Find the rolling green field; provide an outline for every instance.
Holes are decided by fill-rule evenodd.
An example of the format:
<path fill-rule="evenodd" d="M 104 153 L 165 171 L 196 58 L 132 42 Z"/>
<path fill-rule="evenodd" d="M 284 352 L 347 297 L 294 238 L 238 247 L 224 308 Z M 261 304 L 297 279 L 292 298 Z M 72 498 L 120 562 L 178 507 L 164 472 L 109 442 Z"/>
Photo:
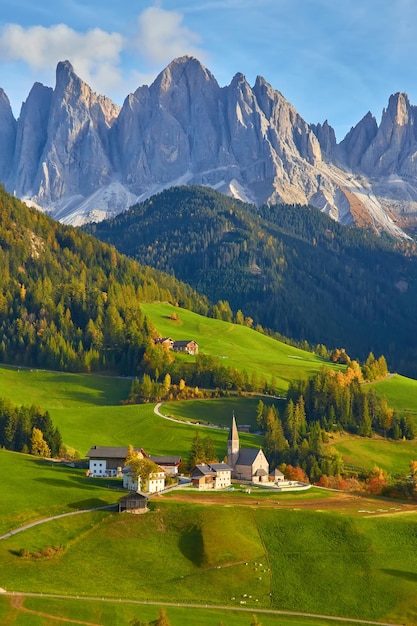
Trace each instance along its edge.
<path fill-rule="evenodd" d="M 7 590 L 108 598 L 118 601 L 125 599 L 171 603 L 173 596 L 181 603 L 243 607 L 253 610 L 268 608 L 404 623 L 415 623 L 417 616 L 417 601 L 414 591 L 417 578 L 417 557 L 414 549 L 416 519 L 414 514 L 386 517 L 370 517 L 359 513 L 343 514 L 329 510 L 321 512 L 299 509 L 262 508 L 250 506 L 211 506 L 167 501 L 160 497 L 154 501 L 151 512 L 140 516 L 95 512 L 50 522 L 0 542 L 0 558 L 3 565 L 0 585 Z M 61 546 L 61 551 L 51 557 L 31 556 L 56 545 Z M 179 624 L 196 624 L 194 610 L 190 610 Z M 241 616 L 238 624 L 250 623 L 249 618 Z M 23 548 L 29 556 L 19 556 Z M 91 610 L 91 603 L 86 605 L 86 612 Z"/>
<path fill-rule="evenodd" d="M 255 432 L 258 428 L 256 417 L 257 406 L 260 399 L 267 405 L 274 404 L 279 409 L 285 405 L 282 400 L 263 396 L 247 397 L 234 396 L 229 398 L 222 398 L 210 400 L 194 400 L 171 402 L 164 402 L 160 410 L 162 414 L 174 417 L 177 419 L 187 420 L 206 424 L 214 424 L 229 428 L 232 414 L 234 414 L 239 425 L 250 425 Z"/>
<path fill-rule="evenodd" d="M 342 455 L 346 465 L 356 466 L 370 470 L 376 465 L 386 470 L 393 475 L 406 475 L 409 473 L 410 461 L 417 459 L 417 440 L 405 441 L 391 441 L 380 438 L 372 439 L 344 435 L 342 438 L 330 442 Z"/>
<path fill-rule="evenodd" d="M 121 446 L 130 444 L 143 447 L 149 452 L 155 454 L 178 454 L 186 458 L 196 431 L 196 426 L 175 423 L 156 416 L 153 410 L 154 405 L 120 405 L 120 401 L 126 398 L 131 384 L 131 380 L 87 375 L 78 375 L 30 370 L 15 369 L 1 366 L 0 371 L 0 396 L 9 398 L 17 405 L 39 404 L 43 410 L 48 410 L 54 423 L 60 430 L 65 445 L 78 451 L 83 459 L 92 445 L 112 445 Z M 227 445 L 227 431 L 203 428 L 199 430 L 202 437 L 210 435 L 213 440 L 219 458 L 223 458 Z M 242 434 L 242 443 L 246 446 L 262 446 L 262 438 L 252 435 Z M 232 412 L 227 418 L 230 424 Z"/>
<path fill-rule="evenodd" d="M 390 406 L 395 407 L 400 412 L 409 412 L 417 414 L 417 380 L 407 378 L 398 374 L 396 374 L 387 379 L 373 383 L 372 384 L 380 397 L 386 397 L 387 400 Z"/>
<path fill-rule="evenodd" d="M 268 382 L 274 374 L 279 392 L 285 394 L 291 380 L 303 379 L 314 374 L 327 362 L 316 355 L 282 343 L 247 327 L 205 317 L 189 311 L 164 303 L 145 303 L 140 305 L 161 335 L 171 337 L 175 340 L 184 339 L 194 339 L 199 345 L 199 352 L 222 358 L 226 365 L 241 371 L 245 369 L 249 376 L 255 371 L 259 378 L 265 376 Z M 179 314 L 179 320 L 169 319 L 172 313 Z"/>
<path fill-rule="evenodd" d="M 103 506 L 116 503 L 121 493 L 108 488 L 114 483 L 97 479 L 86 479 L 84 470 L 75 469 L 59 463 L 55 463 L 29 455 L 25 455 L 0 449 L 0 475 L 3 479 L 1 487 L 1 497 L 2 509 L 0 517 L 0 535 L 34 520 L 83 509 Z"/>
<path fill-rule="evenodd" d="M 128 624 L 133 617 L 149 620 L 156 619 L 159 604 L 178 598 L 178 602 L 203 604 L 201 609 L 166 607 L 172 626 L 201 624 L 250 625 L 252 611 L 262 624 L 293 624 L 317 626 L 324 623 L 321 619 L 294 618 L 257 613 L 261 608 L 314 613 L 411 624 L 417 622 L 417 604 L 414 591 L 417 580 L 417 557 L 414 549 L 416 517 L 412 512 L 378 517 L 364 513 L 357 502 L 338 506 L 333 493 L 315 489 L 297 494 L 276 494 L 259 489 L 248 495 L 238 490 L 222 494 L 209 506 L 202 502 L 208 495 L 197 493 L 193 502 L 181 502 L 174 494 L 152 499 L 150 512 L 142 516 L 121 515 L 103 510 L 56 519 L 0 541 L 0 587 L 14 591 L 82 596 L 86 600 L 25 598 L 22 605 L 36 613 L 25 613 L 7 597 L 0 596 L 0 622 L 46 626 L 51 621 L 39 613 L 84 620 L 99 624 Z M 103 377 L 0 368 L 0 394 L 21 405 L 35 403 L 49 410 L 66 443 L 85 453 L 91 445 L 140 445 L 155 453 L 188 453 L 195 432 L 213 437 L 220 459 L 226 452 L 227 431 L 175 423 L 155 416 L 152 405 L 121 406 L 131 381 Z M 85 478 L 85 471 L 0 449 L 0 475 L 7 478 L 2 485 L 0 534 L 44 517 L 117 502 L 121 492 L 113 489 L 117 481 Z M 407 470 L 410 458 L 417 458 L 416 442 L 387 442 L 379 440 L 342 438 L 332 443 L 342 451 L 346 462 L 365 467 L 377 464 L 393 472 Z M 258 398 L 230 397 L 209 402 L 199 401 L 163 404 L 162 412 L 226 425 L 233 411 L 241 423 L 253 424 Z M 255 435 L 241 435 L 243 446 L 260 444 Z M 398 506 L 375 499 L 374 510 Z M 156 605 L 135 605 L 121 600 L 146 601 L 153 600 Z M 205 609 L 205 605 L 226 605 L 229 610 Z M 235 610 L 245 607 L 251 611 L 241 615 Z"/>

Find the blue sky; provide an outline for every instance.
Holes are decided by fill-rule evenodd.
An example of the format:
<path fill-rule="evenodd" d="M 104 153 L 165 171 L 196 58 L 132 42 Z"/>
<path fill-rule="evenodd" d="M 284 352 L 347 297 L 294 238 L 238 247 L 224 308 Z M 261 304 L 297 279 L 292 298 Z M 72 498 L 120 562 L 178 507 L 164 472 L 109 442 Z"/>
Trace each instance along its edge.
<path fill-rule="evenodd" d="M 9 97 L 16 117 L 34 82 L 38 81 L 53 87 L 55 83 L 55 68 L 59 60 L 70 60 L 79 76 L 95 90 L 122 104 L 125 96 L 143 84 L 150 84 L 161 70 L 176 57 L 188 54 L 195 56 L 211 71 L 222 86 L 229 84 L 237 72 L 243 73 L 251 85 L 259 74 L 287 98 L 309 124 L 327 120 L 335 128 L 338 140 L 370 110 L 379 121 L 390 94 L 400 91 L 407 92 L 413 105 L 417 103 L 417 0 L 225 0 L 126 0 L 122 3 L 111 0 L 42 0 L 41 4 L 28 0 L 0 0 L 0 85 Z"/>

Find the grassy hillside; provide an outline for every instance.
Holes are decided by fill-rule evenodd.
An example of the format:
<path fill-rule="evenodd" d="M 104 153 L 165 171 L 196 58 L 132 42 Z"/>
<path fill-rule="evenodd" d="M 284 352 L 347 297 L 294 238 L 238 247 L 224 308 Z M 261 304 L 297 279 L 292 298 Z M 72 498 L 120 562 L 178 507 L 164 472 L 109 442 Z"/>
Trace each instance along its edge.
<path fill-rule="evenodd" d="M 372 385 L 375 389 L 380 397 L 386 397 L 390 406 L 395 407 L 398 412 L 409 412 L 417 414 L 417 380 L 409 378 L 396 374 L 385 380 L 372 383 Z"/>
<path fill-rule="evenodd" d="M 154 404 L 126 406 L 120 405 L 120 401 L 126 397 L 132 381 L 127 379 L 95 376 L 91 375 L 77 375 L 0 367 L 0 396 L 9 398 L 17 405 L 26 405 L 37 404 L 49 412 L 55 426 L 59 428 L 65 445 L 78 451 L 83 458 L 92 445 L 126 445 L 130 444 L 143 447 L 148 451 L 155 454 L 179 454 L 186 459 L 197 427 L 165 420 L 154 413 Z M 219 458 L 223 458 L 227 445 L 227 432 L 220 430 L 207 430 L 202 428 L 201 436 L 211 435 Z M 254 435 L 242 435 L 243 446 L 262 446 L 262 439 Z M 232 412 L 227 419 L 230 423 Z"/>
<path fill-rule="evenodd" d="M 330 441 L 332 445 L 342 454 L 345 464 L 349 466 L 359 467 L 371 470 L 376 465 L 386 470 L 393 475 L 405 475 L 409 474 L 410 461 L 417 459 L 417 440 L 405 441 L 399 440 L 397 441 L 387 440 L 380 437 L 373 439 L 364 438 L 346 435 L 340 436 L 335 435 Z"/>
<path fill-rule="evenodd" d="M 263 376 L 270 380 L 272 375 L 276 377 L 277 385 L 281 393 L 285 393 L 291 380 L 303 379 L 317 372 L 327 362 L 317 355 L 293 347 L 271 338 L 247 327 L 202 316 L 185 309 L 178 308 L 166 303 L 143 303 L 142 308 L 162 336 L 169 336 L 176 340 L 183 339 L 194 339 L 199 345 L 199 350 L 203 353 L 219 357 L 224 360 L 225 365 L 235 368 L 241 371 L 245 369 L 250 376 L 254 370 L 259 378 Z M 180 316 L 178 320 L 169 319 L 172 313 L 176 313 Z"/>
<path fill-rule="evenodd" d="M 247 506 L 224 507 L 165 501 L 159 498 L 152 511 L 141 516 L 96 513 L 67 518 L 12 537 L 0 543 L 0 557 L 3 564 L 2 585 L 7 589 L 143 600 L 150 598 L 155 602 L 171 601 L 174 593 L 178 601 L 204 604 L 222 604 L 237 608 L 245 597 L 246 607 L 256 612 L 256 608 L 273 608 L 385 621 L 414 623 L 417 617 L 417 605 L 414 589 L 417 578 L 417 559 L 409 546 L 413 544 L 415 532 L 415 515 L 375 517 L 364 514 L 358 500 L 356 512 L 344 515 L 337 512 L 291 508 Z M 49 559 L 17 556 L 22 548 L 32 554 L 50 546 L 62 545 L 62 552 Z M 182 623 L 192 625 L 195 614 Z"/>
<path fill-rule="evenodd" d="M 187 421 L 211 424 L 217 424 L 226 428 L 230 426 L 231 415 L 235 415 L 238 425 L 250 425 L 255 432 L 259 429 L 256 420 L 256 411 L 260 396 L 251 398 L 235 396 L 229 398 L 222 398 L 210 400 L 194 400 L 171 402 L 164 402 L 161 409 L 162 414 L 170 416 Z M 280 409 L 284 405 L 284 401 L 279 399 L 262 396 L 262 401 L 267 405 L 274 403 L 276 408 Z"/>
<path fill-rule="evenodd" d="M 116 502 L 119 494 L 108 488 L 113 482 L 94 479 L 85 480 L 85 471 L 67 467 L 58 463 L 54 463 L 28 455 L 20 454 L 0 449 L 0 475 L 8 478 L 2 482 L 2 512 L 0 518 L 0 535 L 34 520 L 82 509 L 104 506 Z"/>

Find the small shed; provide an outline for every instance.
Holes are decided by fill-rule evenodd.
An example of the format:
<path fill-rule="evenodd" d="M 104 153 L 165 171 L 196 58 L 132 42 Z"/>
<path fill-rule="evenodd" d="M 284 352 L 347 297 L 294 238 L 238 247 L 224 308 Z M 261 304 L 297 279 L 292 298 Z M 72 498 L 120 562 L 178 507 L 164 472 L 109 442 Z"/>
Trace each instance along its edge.
<path fill-rule="evenodd" d="M 279 470 L 277 469 L 275 469 L 269 479 L 276 483 L 284 482 L 285 480 L 284 474 Z"/>
<path fill-rule="evenodd" d="M 147 510 L 147 506 L 148 496 L 140 492 L 132 492 L 125 495 L 119 499 L 118 508 L 118 513 L 125 512 L 130 512 L 135 513 L 144 512 Z"/>

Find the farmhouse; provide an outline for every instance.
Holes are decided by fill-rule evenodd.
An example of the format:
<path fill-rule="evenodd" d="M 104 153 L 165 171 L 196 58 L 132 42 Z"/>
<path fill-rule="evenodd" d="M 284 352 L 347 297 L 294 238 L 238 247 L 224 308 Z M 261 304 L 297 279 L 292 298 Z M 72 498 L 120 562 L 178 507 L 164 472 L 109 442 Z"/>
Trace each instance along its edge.
<path fill-rule="evenodd" d="M 176 341 L 169 337 L 159 337 L 154 339 L 154 345 L 161 345 L 168 350 L 172 350 L 175 352 L 184 352 L 189 354 L 194 355 L 198 354 L 198 350 L 199 346 L 194 340 L 178 340 Z"/>
<path fill-rule="evenodd" d="M 89 476 L 94 477 L 107 477 L 122 476 L 122 470 L 128 451 L 128 446 L 117 447 L 111 446 L 92 446 L 86 455 L 89 459 Z M 134 448 L 134 451 L 146 456 L 146 454 L 142 448 Z"/>
<path fill-rule="evenodd" d="M 131 491 L 137 492 L 141 490 L 145 491 L 147 493 L 157 493 L 161 491 L 165 488 L 165 478 L 166 476 L 164 470 L 161 468 L 151 473 L 146 480 L 146 484 L 142 486 L 140 477 L 136 478 L 133 473 L 129 465 L 127 465 L 122 469 L 123 483 L 123 487 Z"/>
<path fill-rule="evenodd" d="M 128 465 L 125 469 L 124 465 L 128 451 L 128 446 L 119 447 L 107 446 L 93 446 L 86 455 L 89 459 L 89 469 L 88 474 L 92 477 L 123 477 L 123 486 L 134 491 L 141 488 L 133 478 Z M 181 456 L 168 456 L 148 455 L 143 448 L 134 448 L 134 450 L 140 457 L 149 459 L 160 467 L 160 471 L 149 477 L 147 484 L 143 486 L 144 490 L 151 493 L 161 491 L 165 486 L 165 473 L 174 476 L 178 474 L 178 468 L 181 462 Z"/>
<path fill-rule="evenodd" d="M 231 485 L 231 479 L 232 469 L 227 463 L 213 463 L 207 464 L 203 463 L 195 466 L 191 473 L 191 480 L 193 485 L 199 489 L 203 490 L 218 489 L 222 489 Z"/>
<path fill-rule="evenodd" d="M 173 347 L 173 351 L 178 352 L 185 352 L 191 355 L 195 355 L 198 354 L 198 344 L 193 340 L 180 340 L 178 341 L 174 341 Z"/>
<path fill-rule="evenodd" d="M 243 480 L 257 483 L 262 482 L 269 482 L 269 464 L 262 450 L 253 448 L 240 448 L 238 429 L 236 423 L 235 417 L 233 414 L 231 429 L 230 427 L 227 448 L 227 454 L 228 464 L 232 469 L 232 477 L 239 480 Z"/>
<path fill-rule="evenodd" d="M 174 344 L 174 340 L 172 338 L 168 337 L 161 337 L 159 338 L 155 338 L 154 340 L 154 344 L 157 345 L 161 345 L 167 349 L 171 350 L 172 349 Z"/>

